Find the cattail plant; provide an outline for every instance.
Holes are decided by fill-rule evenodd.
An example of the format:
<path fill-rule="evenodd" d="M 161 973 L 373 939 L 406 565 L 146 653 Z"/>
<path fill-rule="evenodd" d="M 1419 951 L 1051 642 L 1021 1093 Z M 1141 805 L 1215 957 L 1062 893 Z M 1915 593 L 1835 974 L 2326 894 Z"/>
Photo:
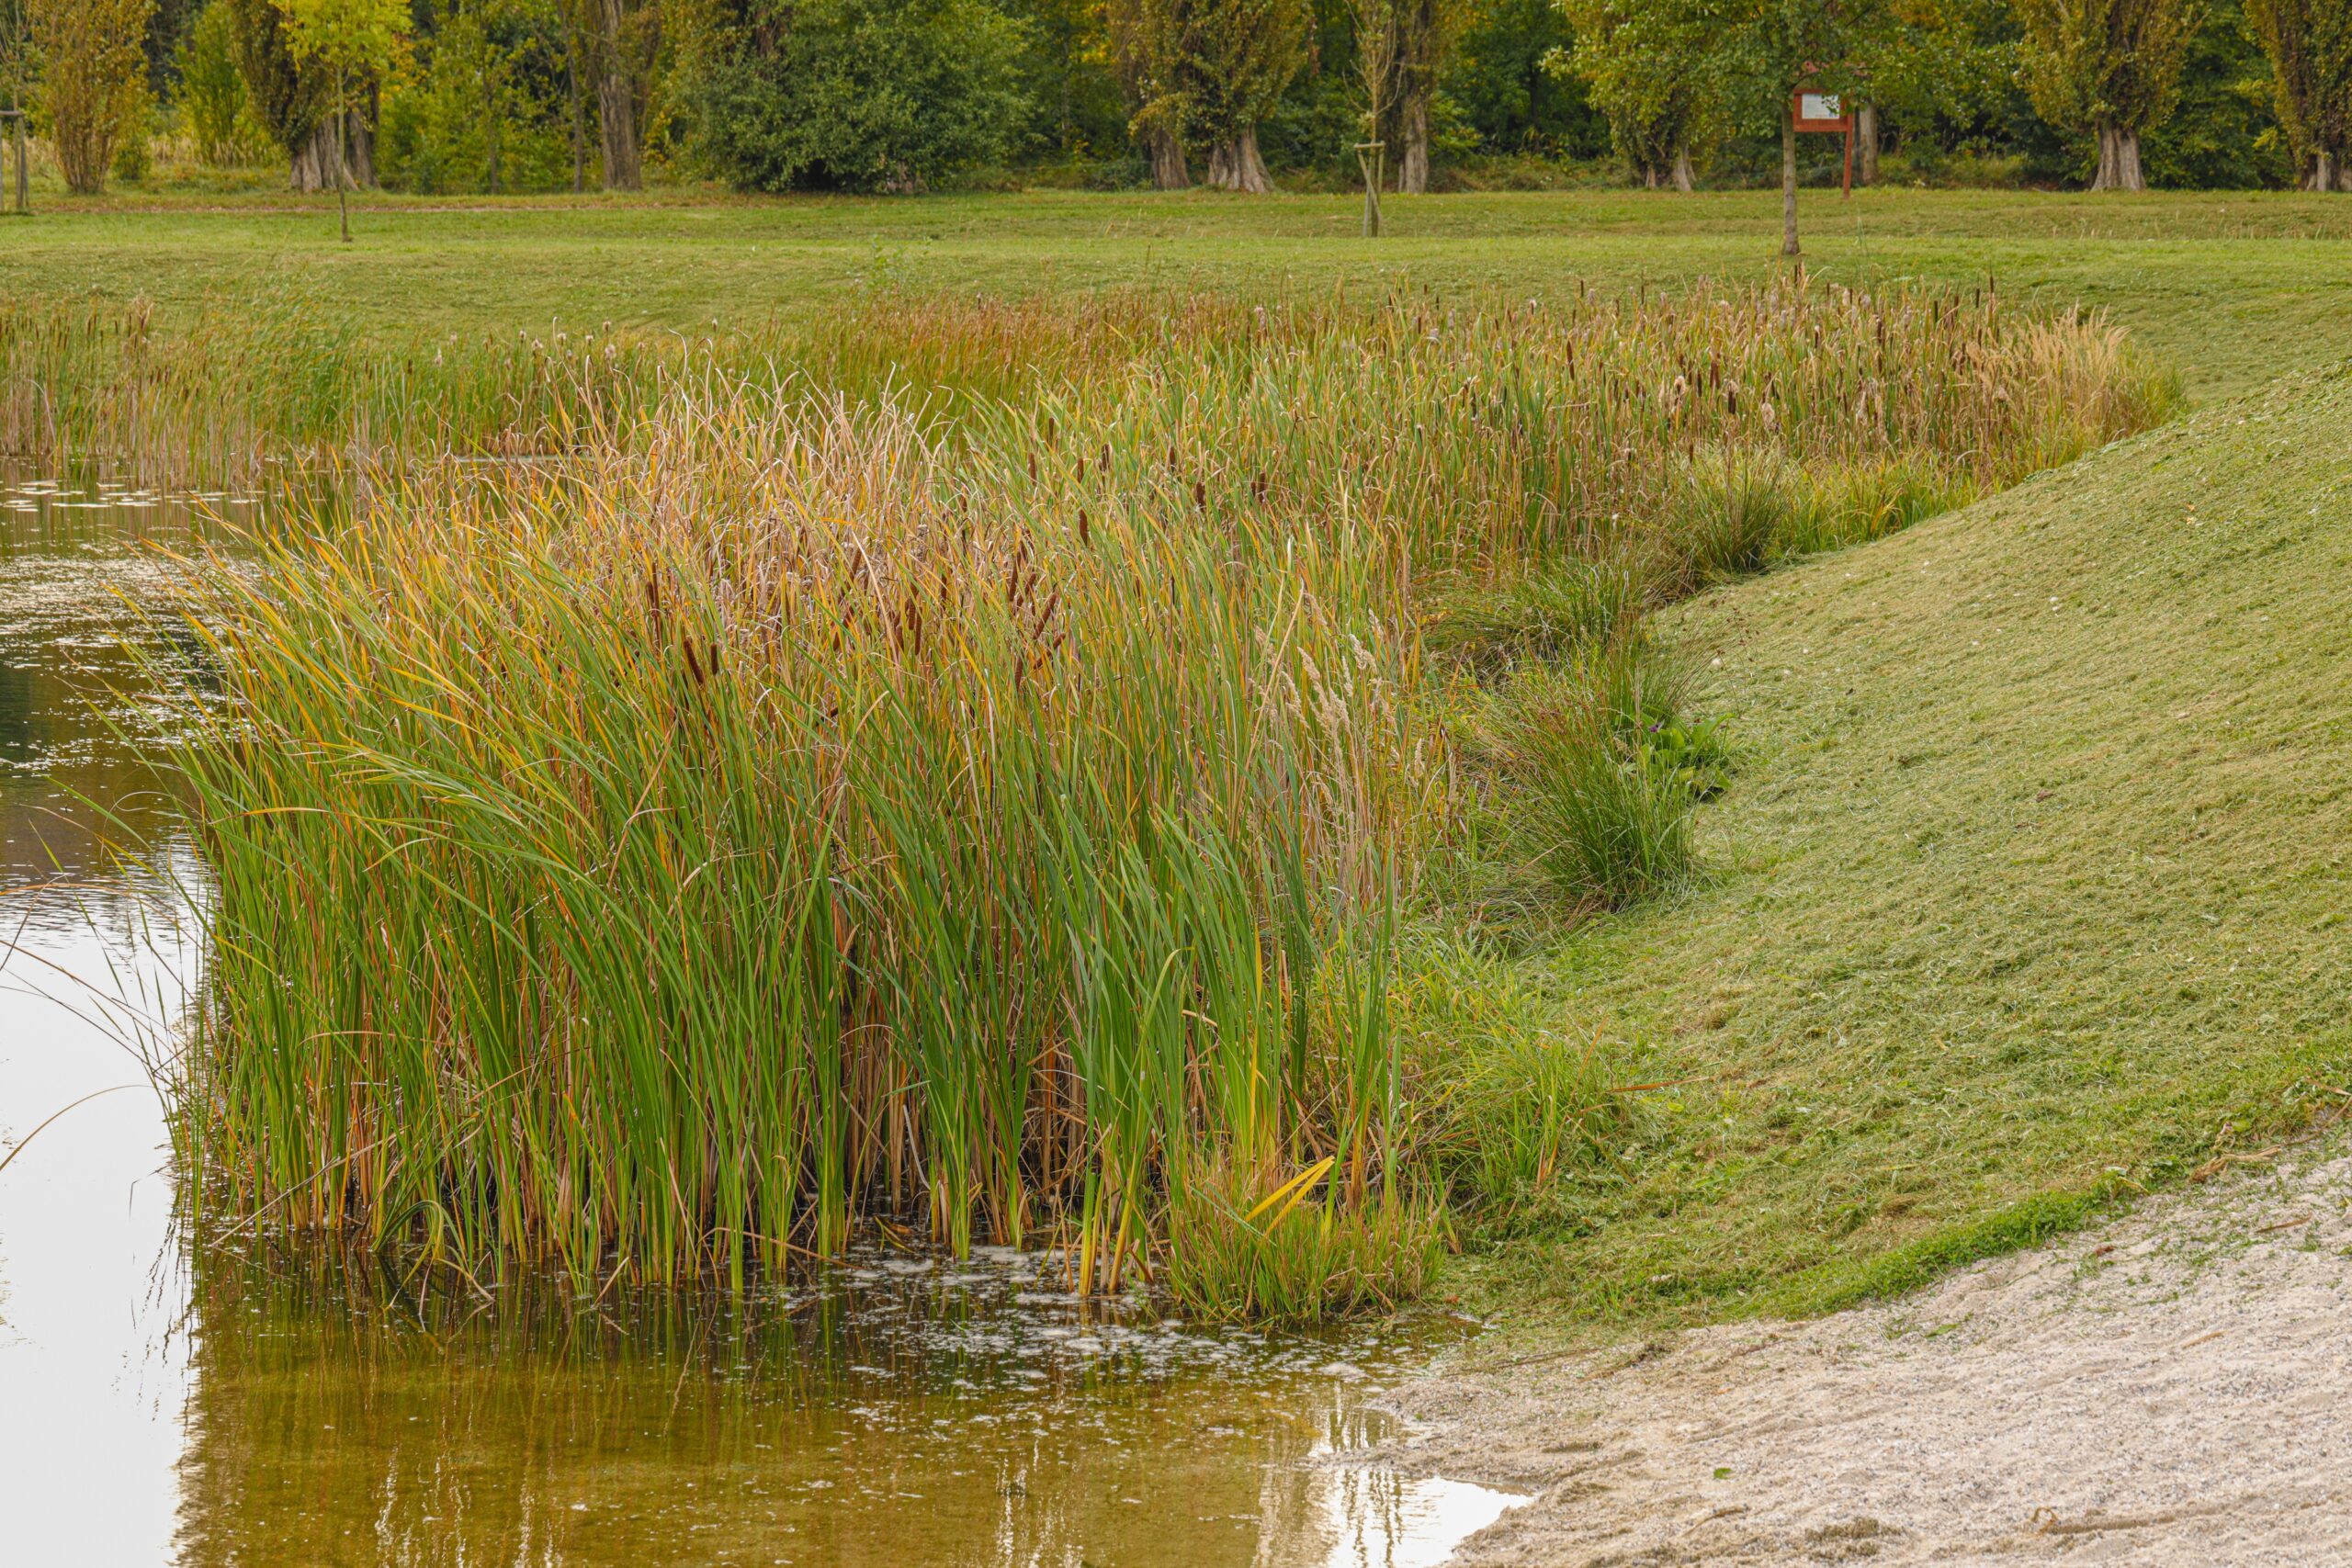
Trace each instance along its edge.
<path fill-rule="evenodd" d="M 1391 1008 L 1433 861 L 1489 776 L 1464 763 L 1423 637 L 1442 608 L 1549 573 L 1507 616 L 1508 658 L 1452 637 L 1476 671 L 1553 659 L 1542 714 L 1512 752 L 1553 828 L 1535 857 L 1580 899 L 1619 904 L 1674 874 L 1691 795 L 1646 768 L 1661 684 L 1641 685 L 1644 607 L 1782 552 L 1865 536 L 2148 423 L 2169 388 L 2097 321 L 2016 318 L 1991 302 L 1779 287 L 1529 307 L 1231 305 L 1116 295 L 1078 305 L 940 301 L 840 323 L 669 343 L 593 334 L 390 350 L 269 318 L 198 348 L 162 344 L 141 317 L 0 315 L 0 440 L 26 452 L 94 440 L 145 462 L 290 458 L 331 467 L 350 515 L 280 514 L 243 557 L 204 564 L 195 621 L 217 649 L 222 694 L 176 755 L 212 875 L 210 951 L 175 1125 L 203 1201 L 280 1224 L 339 1227 L 481 1267 L 548 1257 L 580 1279 L 729 1277 L 835 1255 L 867 1217 L 919 1224 L 943 1244 L 1059 1242 L 1079 1290 L 1163 1277 L 1194 1303 L 1309 1315 L 1409 1292 L 1428 1267 L 1444 1156 Z M 1557 1168 L 1582 1076 L 1552 1074 L 1538 1172 Z"/>

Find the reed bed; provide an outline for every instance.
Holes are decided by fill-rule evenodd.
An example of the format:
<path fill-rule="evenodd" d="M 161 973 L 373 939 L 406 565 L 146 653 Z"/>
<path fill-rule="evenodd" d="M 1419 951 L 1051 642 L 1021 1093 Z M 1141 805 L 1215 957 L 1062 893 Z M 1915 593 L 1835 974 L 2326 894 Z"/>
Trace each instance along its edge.
<path fill-rule="evenodd" d="M 498 438 L 559 460 L 487 467 L 449 454 L 447 412 L 417 415 L 418 448 L 370 468 L 350 518 L 280 524 L 246 559 L 209 570 L 198 620 L 217 646 L 226 697 L 182 758 L 213 876 L 211 953 L 176 1125 L 207 1199 L 241 1214 L 413 1242 L 470 1269 L 549 1257 L 582 1281 L 726 1276 L 837 1254 L 862 1222 L 917 1226 L 948 1246 L 1058 1238 L 1081 1291 L 1162 1274 L 1195 1310 L 1310 1316 L 1410 1293 L 1427 1270 L 1446 1190 L 1547 1180 L 1608 1124 L 1589 1055 L 1450 1061 L 1407 998 L 1436 865 L 1499 793 L 1551 790 L 1524 818 L 1621 832 L 1620 795 L 1650 815 L 1658 841 L 1600 851 L 1608 902 L 1671 877 L 1702 773 L 1640 628 L 1641 608 L 1789 549 L 1866 536 L 2158 418 L 2169 388 L 2098 322 L 2011 317 L 1996 302 L 1781 288 L 1538 309 L 1151 307 L 1112 298 L 1076 312 L 957 302 L 801 361 L 560 362 Z M 1461 745 L 1453 693 L 1539 658 L 1558 662 L 1499 763 Z M 1435 657 L 1445 605 L 1504 604 Z M 110 417 L 164 441 L 179 416 L 163 398 Z M 1514 1120 L 1488 1104 L 1513 1083 L 1537 1098 Z M 1532 842 L 1532 862 L 1577 866 L 1575 845 Z"/>

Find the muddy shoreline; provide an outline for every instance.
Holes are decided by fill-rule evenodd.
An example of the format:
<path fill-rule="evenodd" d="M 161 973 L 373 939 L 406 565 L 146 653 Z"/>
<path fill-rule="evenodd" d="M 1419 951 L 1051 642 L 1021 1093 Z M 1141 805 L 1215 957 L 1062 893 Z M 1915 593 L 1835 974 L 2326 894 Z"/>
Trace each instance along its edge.
<path fill-rule="evenodd" d="M 1472 1565 L 2079 1562 L 2213 1565 L 2352 1562 L 2352 1153 L 2338 1136 L 2037 1249 L 1980 1263 L 1915 1296 L 1811 1322 L 1747 1322 L 1487 1371 L 1441 1370 L 1395 1390 L 1385 1402 L 1419 1427 L 1388 1460 L 1533 1495 L 1464 1544 L 1453 1562 Z"/>

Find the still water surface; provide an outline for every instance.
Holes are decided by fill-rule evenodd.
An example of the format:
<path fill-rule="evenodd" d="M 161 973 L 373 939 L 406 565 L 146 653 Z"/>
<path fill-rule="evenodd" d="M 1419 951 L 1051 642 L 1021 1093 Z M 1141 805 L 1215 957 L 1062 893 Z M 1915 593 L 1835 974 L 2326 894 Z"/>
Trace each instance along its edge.
<path fill-rule="evenodd" d="M 169 728 L 124 649 L 170 587 L 162 548 L 187 548 L 251 505 L 234 497 L 162 495 L 92 479 L 0 481 L 0 1156 L 82 1096 L 0 1175 L 0 1518 L 9 1563 L 242 1565 L 875 1564 L 889 1567 L 1408 1568 L 1434 1562 L 1518 1499 L 1470 1484 L 1406 1476 L 1348 1458 L 1396 1434 L 1367 1401 L 1454 1327 L 1428 1322 L 1328 1336 L 1275 1336 L 1175 1322 L 1147 1299 L 1082 1308 L 1057 1292 L 1043 1255 L 984 1251 L 967 1262 L 875 1253 L 741 1302 L 619 1288 L 584 1301 L 553 1280 L 478 1287 L 331 1247 L 232 1239 L 194 1246 L 174 1225 L 163 1112 L 130 1041 L 166 1033 L 200 961 L 189 904 L 201 897 L 201 867 L 172 837 L 168 805 L 125 740 Z M 165 847 L 134 866 L 104 848 L 128 832 Z"/>

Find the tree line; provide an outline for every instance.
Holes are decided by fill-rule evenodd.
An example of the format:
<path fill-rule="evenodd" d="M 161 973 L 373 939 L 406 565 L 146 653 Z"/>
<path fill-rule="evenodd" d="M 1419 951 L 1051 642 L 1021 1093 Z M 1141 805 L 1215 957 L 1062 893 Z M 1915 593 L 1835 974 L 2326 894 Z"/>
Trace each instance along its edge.
<path fill-rule="evenodd" d="M 933 189 L 1010 169 L 1079 183 L 1271 190 L 1277 171 L 1306 184 L 1367 180 L 1411 193 L 1444 176 L 1516 181 L 1608 157 L 1644 185 L 1798 183 L 1832 151 L 1798 137 L 1790 107 L 1800 88 L 1833 93 L 1856 112 L 1863 180 L 1887 157 L 1911 175 L 2136 189 L 2149 184 L 2352 188 L 2352 0 L 0 0 L 0 94 L 30 116 L 73 189 L 139 176 L 159 135 L 209 164 L 279 161 L 301 190 L 381 183 L 416 190 L 635 189 L 657 175 L 718 179 L 749 191 Z"/>

